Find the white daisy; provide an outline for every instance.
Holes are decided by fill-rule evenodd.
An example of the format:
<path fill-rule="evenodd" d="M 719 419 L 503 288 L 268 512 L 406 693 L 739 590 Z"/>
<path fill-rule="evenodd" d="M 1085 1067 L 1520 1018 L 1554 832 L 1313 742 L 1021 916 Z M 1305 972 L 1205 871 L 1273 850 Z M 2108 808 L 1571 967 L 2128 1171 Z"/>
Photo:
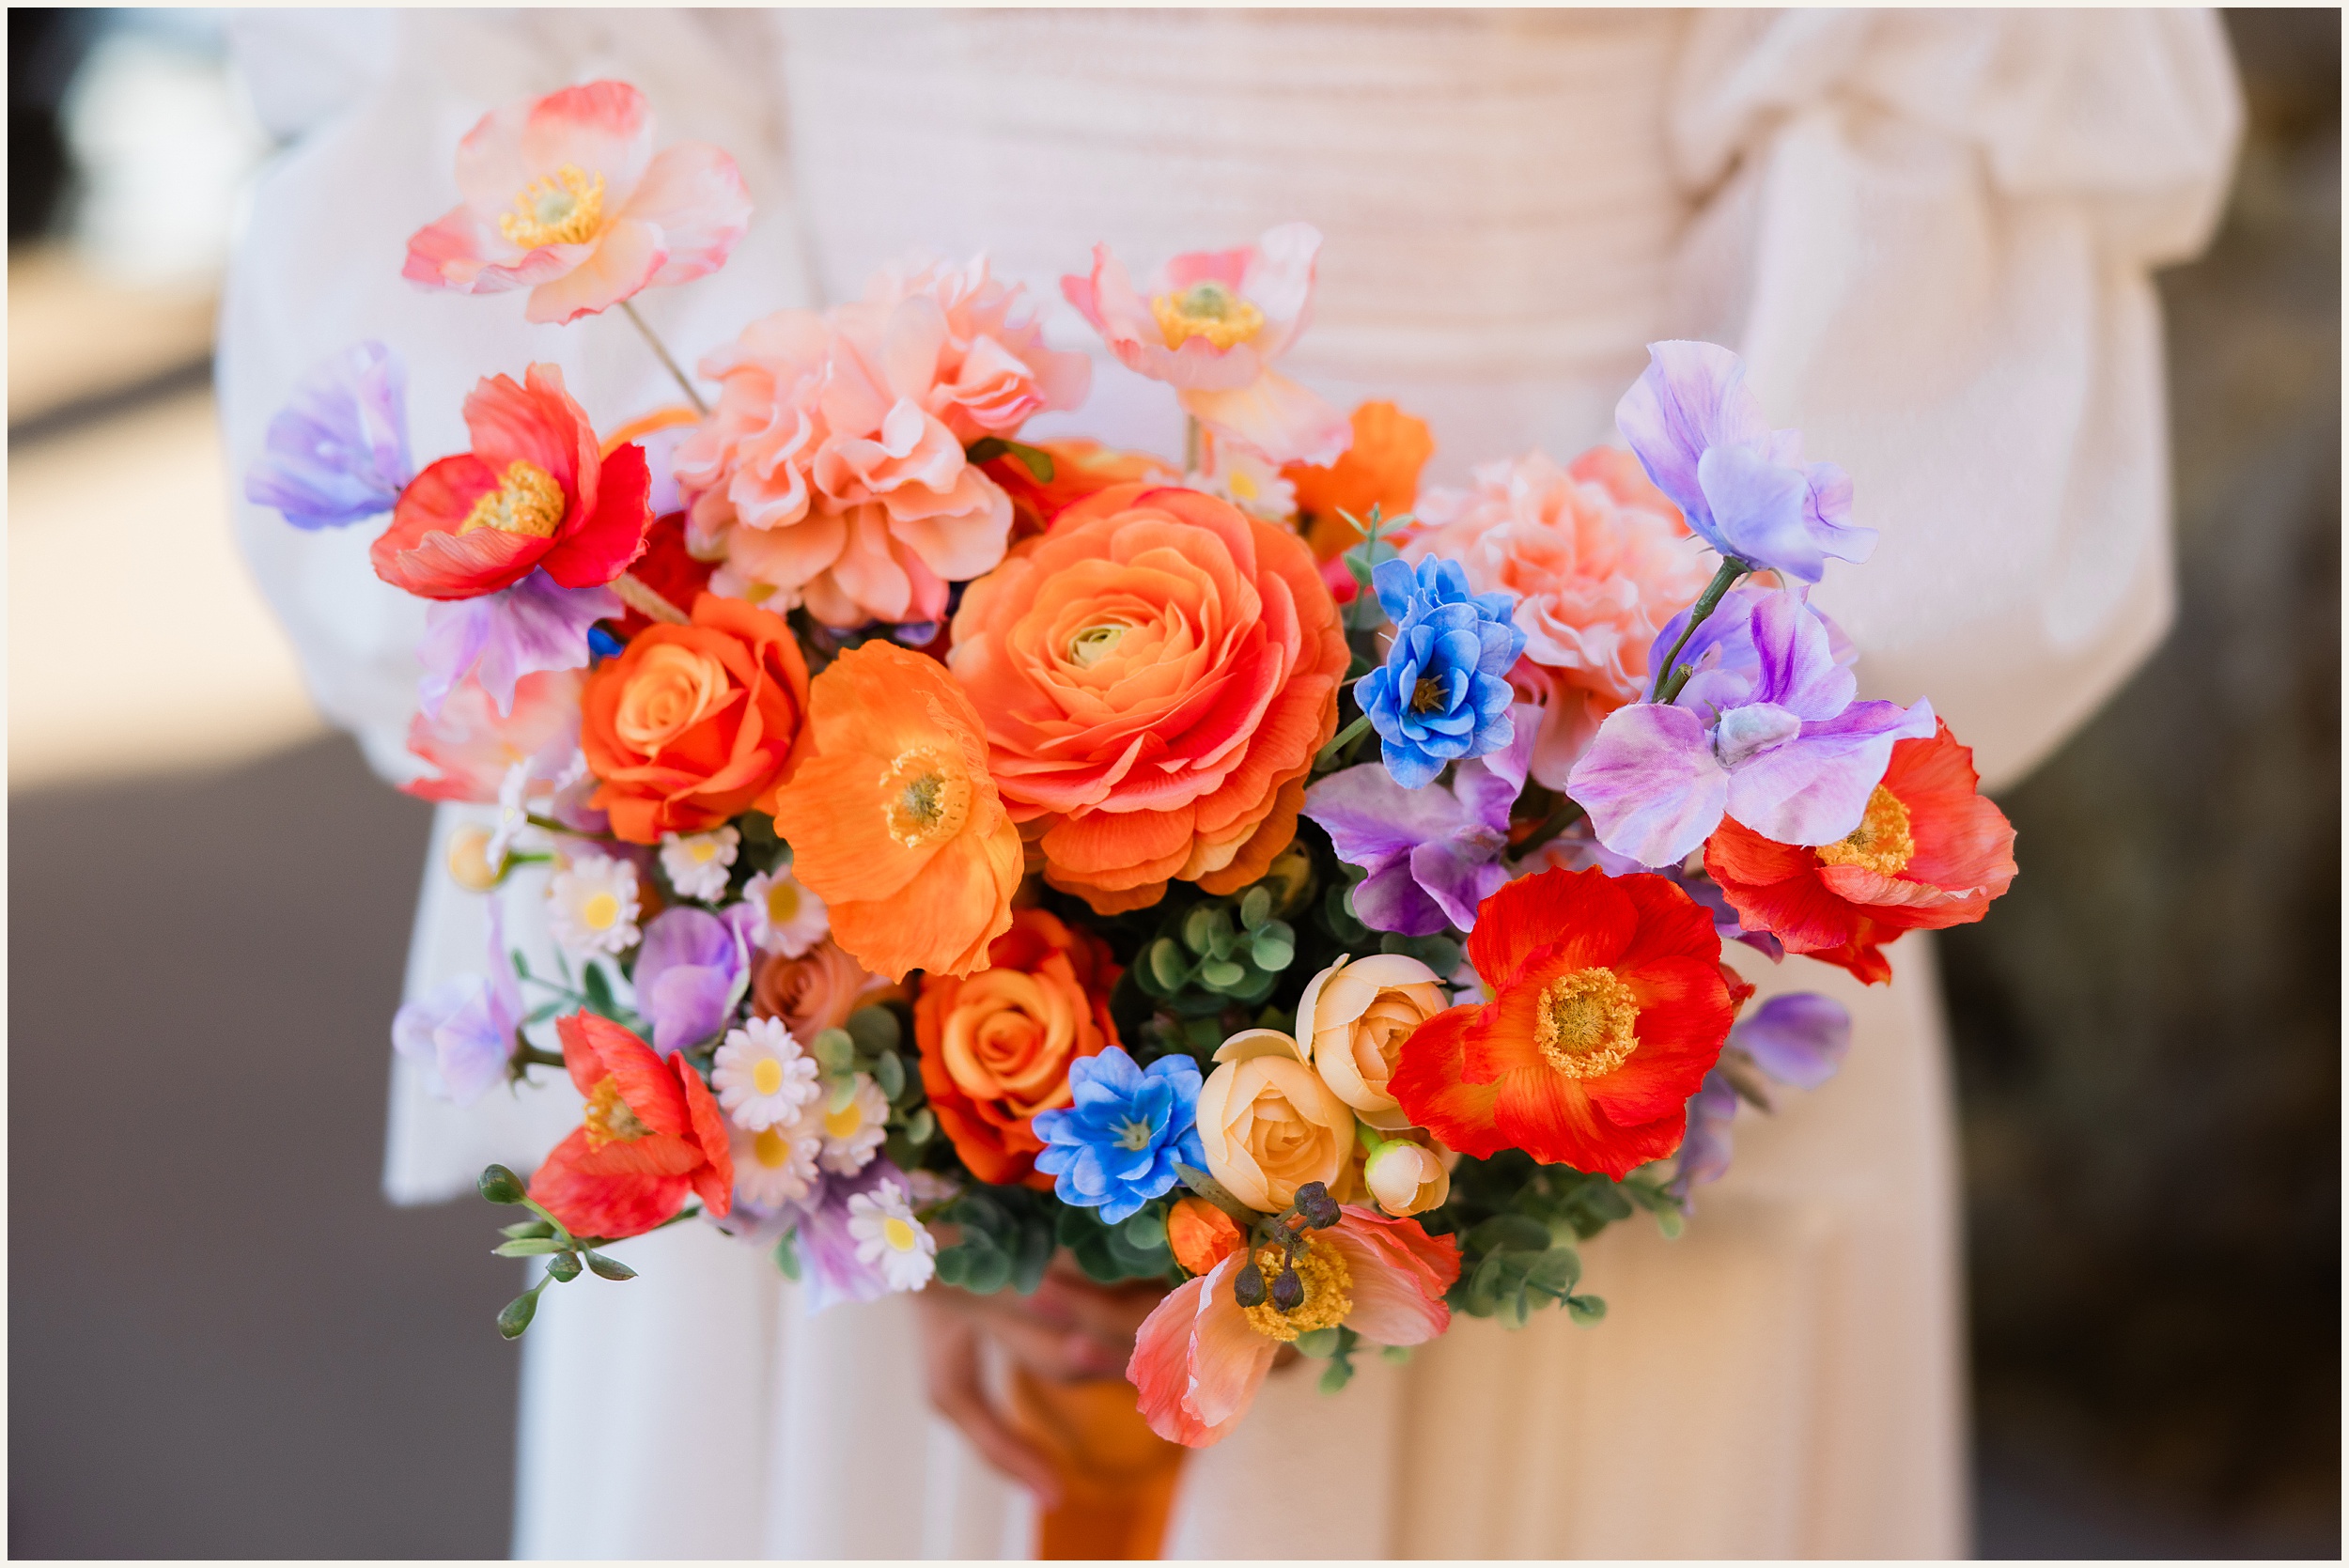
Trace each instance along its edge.
<path fill-rule="evenodd" d="M 1295 515 L 1296 505 L 1293 484 L 1282 476 L 1278 467 L 1240 442 L 1219 440 L 1214 442 L 1204 469 L 1186 476 L 1185 485 L 1228 500 L 1240 510 L 1268 521 L 1285 522 Z"/>
<path fill-rule="evenodd" d="M 822 1117 L 824 1142 L 820 1161 L 825 1170 L 843 1175 L 854 1175 L 871 1161 L 886 1135 L 888 1102 L 869 1074 L 855 1074 L 853 1094 L 848 1104 L 838 1110 L 827 1110 Z"/>
<path fill-rule="evenodd" d="M 828 911 L 823 901 L 784 869 L 753 877 L 745 886 L 743 897 L 754 913 L 753 938 L 765 949 L 790 957 L 801 956 L 829 932 Z"/>
<path fill-rule="evenodd" d="M 661 865 L 673 887 L 681 896 L 711 902 L 725 894 L 729 871 L 737 860 L 740 834 L 730 826 L 705 832 L 684 835 L 667 833 L 662 836 L 660 855 Z"/>
<path fill-rule="evenodd" d="M 757 1131 L 737 1126 L 731 1134 L 737 1197 L 756 1207 L 770 1210 L 806 1199 L 818 1175 L 817 1160 L 822 1145 L 821 1120 L 813 1105 L 795 1119 L 785 1119 Z"/>
<path fill-rule="evenodd" d="M 754 1018 L 730 1031 L 713 1056 L 712 1084 L 719 1092 L 720 1103 L 737 1125 L 756 1132 L 796 1120 L 802 1110 L 822 1097 L 818 1063 L 803 1050 L 781 1019 Z"/>
<path fill-rule="evenodd" d="M 565 952 L 579 959 L 621 954 L 640 940 L 636 922 L 640 909 L 635 866 L 630 862 L 598 854 L 585 854 L 553 875 L 548 886 L 549 928 Z"/>
<path fill-rule="evenodd" d="M 904 1191 L 895 1181 L 883 1180 L 872 1193 L 854 1194 L 848 1201 L 848 1227 L 860 1264 L 878 1268 L 893 1291 L 920 1289 L 935 1273 L 936 1240 L 914 1217 Z"/>

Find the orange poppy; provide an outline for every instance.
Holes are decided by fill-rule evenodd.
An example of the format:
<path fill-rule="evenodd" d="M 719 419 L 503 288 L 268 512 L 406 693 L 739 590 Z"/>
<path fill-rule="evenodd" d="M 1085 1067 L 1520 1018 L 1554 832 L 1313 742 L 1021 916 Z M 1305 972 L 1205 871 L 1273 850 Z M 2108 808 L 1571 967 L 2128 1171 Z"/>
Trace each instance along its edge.
<path fill-rule="evenodd" d="M 1383 519 L 1393 520 L 1411 510 L 1416 503 L 1421 474 L 1436 446 L 1427 424 L 1387 402 L 1365 402 L 1350 416 L 1354 438 L 1349 448 L 1330 465 L 1289 464 L 1281 471 L 1294 488 L 1299 525 L 1318 560 L 1329 560 L 1361 540 L 1361 533 L 1338 515 L 1340 510 L 1365 520 L 1373 505 L 1379 505 Z"/>

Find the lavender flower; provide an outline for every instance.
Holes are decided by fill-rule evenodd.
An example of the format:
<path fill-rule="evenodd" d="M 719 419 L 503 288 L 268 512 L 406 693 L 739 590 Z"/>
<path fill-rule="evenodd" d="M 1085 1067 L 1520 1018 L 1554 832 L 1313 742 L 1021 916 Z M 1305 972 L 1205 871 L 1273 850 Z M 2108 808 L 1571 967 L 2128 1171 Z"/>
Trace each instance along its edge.
<path fill-rule="evenodd" d="M 1500 860 L 1506 848 L 1510 809 L 1521 790 L 1538 723 L 1529 711 L 1505 748 L 1458 765 L 1450 787 L 1408 788 L 1377 763 L 1350 768 L 1322 780 L 1308 790 L 1303 813 L 1329 831 L 1337 857 L 1370 873 L 1352 893 L 1353 911 L 1367 926 L 1408 936 L 1431 936 L 1450 926 L 1472 930 L 1479 904 L 1510 878 Z"/>
<path fill-rule="evenodd" d="M 653 1048 L 661 1055 L 699 1044 L 726 1027 L 748 986 L 747 907 L 736 906 L 741 916 L 731 921 L 688 907 L 672 908 L 655 918 L 646 928 L 633 971 L 637 1011 L 653 1026 Z"/>
<path fill-rule="evenodd" d="M 1732 1126 L 1741 1097 L 1750 1097 L 1769 1110 L 1767 1094 L 1747 1075 L 1749 1068 L 1782 1085 L 1810 1091 L 1832 1077 L 1850 1046 L 1850 1014 L 1842 1004 L 1816 993 L 1787 993 L 1768 999 L 1732 1029 L 1720 1062 L 1688 1103 L 1688 1126 L 1673 1176 L 1665 1188 L 1692 1212 L 1691 1188 L 1719 1179 L 1728 1170 L 1733 1152 Z"/>
<path fill-rule="evenodd" d="M 1356 685 L 1356 698 L 1380 737 L 1386 768 L 1408 789 L 1429 784 L 1448 762 L 1489 753 L 1511 742 L 1513 692 L 1505 675 L 1523 649 L 1527 635 L 1513 624 L 1514 603 L 1508 594 L 1471 595 L 1460 565 L 1430 557 L 1414 569 L 1399 560 L 1381 562 L 1372 579 L 1381 606 L 1396 626 L 1385 663 L 1364 675 Z"/>
<path fill-rule="evenodd" d="M 605 586 L 566 589 L 537 569 L 518 582 L 497 593 L 459 600 L 433 602 L 427 611 L 426 634 L 417 648 L 425 672 L 418 690 L 425 716 L 436 717 L 450 692 L 472 674 L 495 701 L 500 716 L 511 717 L 516 683 L 530 673 L 580 669 L 589 664 L 589 630 L 598 620 L 618 618 L 625 609 L 615 591 Z"/>
<path fill-rule="evenodd" d="M 1757 400 L 1744 383 L 1745 366 L 1730 350 L 1705 342 L 1668 341 L 1648 345 L 1652 364 L 1617 406 L 1617 425 L 1654 482 L 1682 511 L 1692 530 L 1724 556 L 1810 582 L 1819 582 L 1828 556 L 1855 563 L 1866 561 L 1876 538 L 1875 530 L 1847 525 L 1853 487 L 1846 474 L 1832 463 L 1801 464 L 1799 431 L 1770 431 Z"/>
<path fill-rule="evenodd" d="M 1856 702 L 1853 675 L 1833 660 L 1827 626 L 1797 593 L 1779 590 L 1752 605 L 1749 628 L 1754 662 L 1750 673 L 1726 671 L 1709 686 L 1706 712 L 1683 705 L 1632 704 L 1610 715 L 1568 778 L 1567 794 L 1586 810 L 1601 844 L 1647 866 L 1677 864 L 1704 841 L 1726 814 L 1773 841 L 1804 846 L 1829 844 L 1856 830 L 1897 739 L 1931 737 L 1937 725 L 1930 703 Z"/>
<path fill-rule="evenodd" d="M 391 510 L 412 475 L 406 424 L 404 365 L 382 343 L 369 341 L 350 346 L 312 370 L 297 386 L 291 401 L 271 420 L 262 455 L 247 473 L 246 494 L 250 502 L 278 509 L 291 526 L 305 530 L 344 526 Z"/>
<path fill-rule="evenodd" d="M 419 1066 L 428 1092 L 465 1107 L 505 1078 L 523 1015 L 521 996 L 504 947 L 500 904 L 493 896 L 489 902 L 489 977 L 467 974 L 443 983 L 419 1001 L 401 1006 L 393 1021 L 392 1037 L 395 1049 Z"/>
<path fill-rule="evenodd" d="M 893 1285 L 881 1268 L 858 1258 L 858 1238 L 851 1233 L 850 1199 L 876 1191 L 883 1182 L 894 1182 L 901 1191 L 909 1188 L 906 1175 L 886 1157 L 876 1157 L 853 1176 L 829 1175 L 808 1203 L 795 1233 L 795 1247 L 802 1266 L 802 1295 L 810 1315 L 840 1302 L 869 1302 L 891 1293 Z"/>

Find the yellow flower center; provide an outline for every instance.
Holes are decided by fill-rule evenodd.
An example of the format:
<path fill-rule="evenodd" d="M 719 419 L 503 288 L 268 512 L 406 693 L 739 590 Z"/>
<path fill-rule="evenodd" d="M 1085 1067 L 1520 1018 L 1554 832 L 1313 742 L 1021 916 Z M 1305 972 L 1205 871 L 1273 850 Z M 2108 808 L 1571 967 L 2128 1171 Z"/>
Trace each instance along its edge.
<path fill-rule="evenodd" d="M 1221 284 L 1210 281 L 1193 285 L 1179 294 L 1161 294 L 1151 299 L 1151 307 L 1167 348 L 1174 350 L 1193 337 L 1205 337 L 1219 351 L 1251 340 L 1265 325 L 1262 311 Z"/>
<path fill-rule="evenodd" d="M 801 902 L 801 895 L 797 885 L 790 880 L 778 878 L 770 883 L 766 893 L 766 906 L 770 924 L 786 925 L 797 916 Z"/>
<path fill-rule="evenodd" d="M 1070 640 L 1066 661 L 1081 669 L 1089 669 L 1116 648 L 1132 629 L 1125 624 L 1112 622 L 1083 628 Z"/>
<path fill-rule="evenodd" d="M 616 1077 L 608 1075 L 596 1085 L 583 1118 L 590 1151 L 599 1150 L 614 1141 L 634 1141 L 646 1136 L 653 1130 L 636 1115 L 621 1096 Z"/>
<path fill-rule="evenodd" d="M 1244 503 L 1257 500 L 1261 492 L 1253 478 L 1245 472 L 1235 471 L 1228 475 L 1228 486 L 1235 500 Z"/>
<path fill-rule="evenodd" d="M 754 1091 L 763 1096 L 775 1094 L 783 1086 L 785 1075 L 783 1063 L 773 1057 L 758 1059 L 754 1067 L 752 1074 Z"/>
<path fill-rule="evenodd" d="M 861 1104 L 853 1099 L 845 1109 L 827 1112 L 823 1119 L 826 1136 L 834 1141 L 844 1141 L 856 1135 L 863 1126 L 863 1113 Z"/>
<path fill-rule="evenodd" d="M 914 1227 L 902 1218 L 892 1216 L 885 1219 L 882 1228 L 883 1238 L 892 1249 L 900 1252 L 911 1251 L 917 1245 L 918 1235 Z"/>
<path fill-rule="evenodd" d="M 690 860 L 699 864 L 708 864 L 715 859 L 719 848 L 717 842 L 710 838 L 697 838 L 687 841 L 686 846 Z"/>
<path fill-rule="evenodd" d="M 789 1141 L 778 1128 L 770 1127 L 757 1134 L 754 1142 L 754 1155 L 758 1163 L 766 1169 L 774 1170 L 782 1169 L 791 1162 L 791 1152 Z"/>
<path fill-rule="evenodd" d="M 547 245 L 582 243 L 595 236 L 600 225 L 605 182 L 600 173 L 590 176 L 572 164 L 562 165 L 554 175 L 535 180 L 515 196 L 515 211 L 499 215 L 499 227 L 510 242 L 529 249 Z"/>
<path fill-rule="evenodd" d="M 540 537 L 550 537 L 557 531 L 567 507 L 561 485 L 548 472 L 519 458 L 507 466 L 501 486 L 478 498 L 457 532 L 461 535 L 486 528 L 504 533 Z"/>
<path fill-rule="evenodd" d="M 580 910 L 581 923 L 592 930 L 602 931 L 611 929 L 616 924 L 620 911 L 620 903 L 614 895 L 608 892 L 597 892 L 584 900 Z"/>
<path fill-rule="evenodd" d="M 969 815 L 972 791 L 969 777 L 961 766 L 930 748 L 916 748 L 896 757 L 883 782 L 884 809 L 891 836 L 907 847 L 920 847 L 952 838 L 961 831 Z"/>
<path fill-rule="evenodd" d="M 1304 1298 L 1299 1307 L 1283 1314 L 1270 1300 L 1269 1290 L 1281 1271 L 1283 1255 L 1280 1248 L 1268 1246 L 1257 1251 L 1254 1261 L 1267 1284 L 1267 1299 L 1255 1306 L 1243 1309 L 1251 1327 L 1258 1333 L 1283 1343 L 1297 1340 L 1301 1334 L 1341 1325 L 1352 1311 L 1350 1269 L 1336 1250 L 1318 1240 L 1310 1240 L 1295 1258 L 1295 1268 L 1304 1286 Z"/>
<path fill-rule="evenodd" d="M 1872 793 L 1860 826 L 1845 838 L 1816 850 L 1821 864 L 1860 866 L 1886 877 L 1895 876 L 1906 868 L 1917 851 L 1910 831 L 1911 819 L 1905 803 L 1880 784 Z"/>
<path fill-rule="evenodd" d="M 1444 683 L 1433 678 L 1422 677 L 1414 686 L 1411 703 L 1413 710 L 1419 712 L 1441 711 L 1445 707 L 1446 692 Z"/>
<path fill-rule="evenodd" d="M 1538 1001 L 1534 1033 L 1537 1046 L 1552 1066 L 1569 1078 L 1583 1079 L 1601 1077 L 1618 1068 L 1636 1049 L 1635 1023 L 1641 1011 L 1632 989 L 1610 970 L 1593 966 L 1555 980 Z"/>

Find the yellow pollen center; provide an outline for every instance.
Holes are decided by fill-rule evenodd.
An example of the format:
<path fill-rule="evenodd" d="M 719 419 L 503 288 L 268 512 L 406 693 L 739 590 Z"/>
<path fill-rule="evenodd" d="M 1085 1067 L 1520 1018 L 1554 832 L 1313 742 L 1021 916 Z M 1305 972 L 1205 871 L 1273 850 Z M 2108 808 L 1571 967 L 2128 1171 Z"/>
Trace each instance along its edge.
<path fill-rule="evenodd" d="M 1352 1311 L 1350 1272 L 1341 1253 L 1318 1239 L 1309 1241 L 1295 1258 L 1295 1268 L 1304 1287 L 1304 1297 L 1299 1308 L 1284 1313 L 1270 1301 L 1270 1289 L 1282 1267 L 1282 1250 L 1269 1245 L 1256 1252 L 1255 1264 L 1265 1279 L 1268 1298 L 1257 1305 L 1243 1309 L 1252 1329 L 1276 1341 L 1290 1342 L 1306 1333 L 1341 1325 Z"/>
<path fill-rule="evenodd" d="M 591 929 L 600 931 L 612 929 L 619 917 L 620 904 L 616 897 L 608 892 L 598 892 L 587 898 L 581 907 L 580 916 L 583 924 Z"/>
<path fill-rule="evenodd" d="M 1905 869 L 1917 851 L 1910 831 L 1911 819 L 1905 803 L 1880 784 L 1872 793 L 1860 826 L 1844 839 L 1816 849 L 1821 864 L 1859 866 L 1888 877 Z"/>
<path fill-rule="evenodd" d="M 1414 711 L 1423 713 L 1442 710 L 1445 705 L 1445 684 L 1435 679 L 1423 677 L 1414 686 L 1411 703 Z"/>
<path fill-rule="evenodd" d="M 778 880 L 770 884 L 766 896 L 767 911 L 771 924 L 779 925 L 786 924 L 794 919 L 799 909 L 801 899 L 797 886 L 790 881 Z"/>
<path fill-rule="evenodd" d="M 757 1134 L 754 1142 L 754 1156 L 762 1167 L 771 1170 L 782 1169 L 790 1163 L 791 1154 L 789 1141 L 779 1129 L 770 1127 Z"/>
<path fill-rule="evenodd" d="M 918 847 L 949 839 L 960 831 L 969 815 L 972 792 L 971 782 L 959 764 L 928 748 L 916 748 L 896 757 L 883 782 L 884 810 L 891 837 L 908 847 Z"/>
<path fill-rule="evenodd" d="M 1260 490 L 1253 478 L 1244 472 L 1234 472 L 1229 475 L 1228 484 L 1234 498 L 1241 502 L 1252 501 L 1258 498 Z"/>
<path fill-rule="evenodd" d="M 714 860 L 718 852 L 718 846 L 715 841 L 708 839 L 697 839 L 688 842 L 688 855 L 695 863 L 706 864 Z"/>
<path fill-rule="evenodd" d="M 1262 311 L 1218 282 L 1197 283 L 1179 294 L 1159 294 L 1149 302 L 1167 349 L 1175 349 L 1193 337 L 1205 337 L 1217 350 L 1226 350 L 1253 337 L 1265 325 Z"/>
<path fill-rule="evenodd" d="M 583 243 L 599 233 L 606 182 L 600 174 L 589 176 L 575 165 L 564 164 L 553 175 L 535 180 L 515 196 L 514 211 L 499 215 L 499 228 L 509 241 L 522 247 Z"/>
<path fill-rule="evenodd" d="M 1601 1077 L 1619 1068 L 1637 1048 L 1635 1027 L 1640 1009 L 1633 990 L 1609 969 L 1595 967 L 1575 971 L 1553 982 L 1538 1000 L 1534 1032 L 1536 1044 L 1548 1063 L 1564 1076 L 1579 1079 Z"/>
<path fill-rule="evenodd" d="M 857 1102 L 853 1101 L 840 1110 L 827 1112 L 822 1120 L 826 1135 L 833 1141 L 844 1141 L 857 1134 L 863 1125 L 863 1111 Z"/>
<path fill-rule="evenodd" d="M 785 1076 L 783 1063 L 774 1058 L 761 1058 L 754 1065 L 752 1074 L 754 1091 L 758 1094 L 764 1096 L 776 1094 L 783 1086 Z"/>
<path fill-rule="evenodd" d="M 615 1077 L 608 1075 L 595 1086 L 583 1115 L 583 1125 L 590 1151 L 599 1150 L 614 1141 L 634 1141 L 646 1136 L 653 1130 L 637 1117 L 622 1097 Z"/>
<path fill-rule="evenodd" d="M 549 473 L 526 461 L 518 459 L 508 464 L 499 489 L 480 495 L 457 531 L 461 535 L 483 529 L 537 537 L 551 537 L 559 528 L 567 506 L 562 488 Z"/>
<path fill-rule="evenodd" d="M 892 1249 L 900 1252 L 913 1250 L 917 1244 L 917 1234 L 913 1226 L 901 1218 L 892 1216 L 885 1219 L 882 1228 L 882 1236 Z"/>
<path fill-rule="evenodd" d="M 1075 634 L 1069 644 L 1067 661 L 1078 668 L 1089 669 L 1116 648 L 1132 628 L 1121 623 L 1107 623 L 1085 628 Z"/>

